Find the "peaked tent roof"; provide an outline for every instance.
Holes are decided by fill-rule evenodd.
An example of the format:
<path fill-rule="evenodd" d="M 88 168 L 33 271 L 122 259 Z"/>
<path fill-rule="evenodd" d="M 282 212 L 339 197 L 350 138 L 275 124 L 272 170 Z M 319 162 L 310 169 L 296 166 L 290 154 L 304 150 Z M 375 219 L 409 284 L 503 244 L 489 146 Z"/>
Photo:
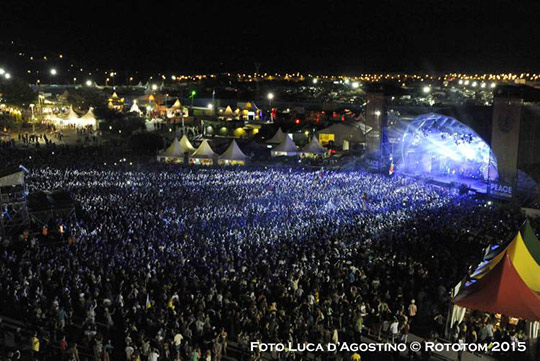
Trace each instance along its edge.
<path fill-rule="evenodd" d="M 326 149 L 320 145 L 318 141 L 316 136 L 313 136 L 311 142 L 302 148 L 301 152 L 303 153 L 324 154 L 326 151 Z"/>
<path fill-rule="evenodd" d="M 186 135 L 184 134 L 180 140 L 180 146 L 183 154 L 184 153 L 186 152 L 191 153 L 195 151 L 195 149 L 190 142 Z"/>
<path fill-rule="evenodd" d="M 179 99 L 177 98 L 173 105 L 170 107 L 173 108 L 178 109 L 182 107 L 182 105 Z"/>
<path fill-rule="evenodd" d="M 289 136 L 285 135 L 285 139 L 277 146 L 273 149 L 272 148 L 272 152 L 296 153 L 297 153 L 297 149 L 295 144 Z"/>
<path fill-rule="evenodd" d="M 71 120 L 78 119 L 79 117 L 74 111 L 72 106 L 70 106 L 68 113 L 62 117 L 65 120 Z"/>
<path fill-rule="evenodd" d="M 141 113 L 141 111 L 136 102 L 133 102 L 132 106 L 130 108 L 129 112 L 132 112 Z"/>
<path fill-rule="evenodd" d="M 170 157 L 175 157 L 179 158 L 184 156 L 184 152 L 177 137 L 175 137 L 171 145 L 164 151 L 160 154 L 161 156 Z"/>
<path fill-rule="evenodd" d="M 533 320 L 540 321 L 540 296 L 530 289 L 521 278 L 513 265 L 509 254 L 505 251 L 502 258 L 493 269 L 480 279 L 471 281 L 463 287 L 453 301 L 459 306 L 493 313 L 499 313 L 527 320 Z"/>
<path fill-rule="evenodd" d="M 484 277 L 498 265 L 503 257 L 507 254 L 514 266 L 518 274 L 525 284 L 534 291 L 540 293 L 540 265 L 535 258 L 534 254 L 530 252 L 529 248 L 536 248 L 540 243 L 536 238 L 529 225 L 529 229 L 527 235 L 530 246 L 525 242 L 520 230 L 509 244 L 500 251 L 497 255 L 490 259 L 483 261 L 476 269 L 471 276 L 472 279 L 478 280 Z M 524 224 L 523 231 L 526 226 Z M 531 237 L 531 233 L 534 238 Z"/>
<path fill-rule="evenodd" d="M 231 107 L 228 105 L 223 113 L 225 115 L 232 115 L 230 116 L 234 115 L 234 114 Z"/>
<path fill-rule="evenodd" d="M 219 159 L 228 160 L 245 160 L 246 156 L 239 147 L 236 141 L 233 139 L 229 146 L 225 151 L 219 158 Z"/>
<path fill-rule="evenodd" d="M 207 140 L 205 138 L 197 149 L 192 155 L 191 157 L 194 158 L 211 158 L 215 157 L 215 153 L 210 146 Z"/>
<path fill-rule="evenodd" d="M 536 236 L 528 220 L 526 220 L 520 230 L 523 240 L 527 248 L 531 255 L 536 261 L 540 266 L 540 242 Z"/>
<path fill-rule="evenodd" d="M 267 143 L 278 144 L 282 143 L 285 139 L 287 137 L 288 139 L 288 136 L 280 129 L 282 128 L 278 128 L 278 129 L 272 138 L 267 141 Z"/>
<path fill-rule="evenodd" d="M 95 113 L 94 115 L 93 109 L 94 108 L 90 107 L 86 114 L 85 114 L 79 118 L 81 119 L 88 120 L 95 120 L 96 118 Z"/>

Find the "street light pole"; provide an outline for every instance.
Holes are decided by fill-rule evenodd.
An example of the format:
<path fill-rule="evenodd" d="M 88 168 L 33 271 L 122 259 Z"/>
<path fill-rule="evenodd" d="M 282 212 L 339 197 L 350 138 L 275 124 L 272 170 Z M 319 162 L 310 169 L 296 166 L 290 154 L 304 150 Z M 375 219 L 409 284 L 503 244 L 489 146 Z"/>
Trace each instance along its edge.
<path fill-rule="evenodd" d="M 215 87 L 212 92 L 212 103 L 213 113 L 215 116 L 215 107 L 216 109 L 215 104 Z"/>
<path fill-rule="evenodd" d="M 272 111 L 272 101 L 274 97 L 274 94 L 272 93 L 268 93 L 267 98 L 269 102 L 269 107 L 270 119 L 273 120 Z"/>

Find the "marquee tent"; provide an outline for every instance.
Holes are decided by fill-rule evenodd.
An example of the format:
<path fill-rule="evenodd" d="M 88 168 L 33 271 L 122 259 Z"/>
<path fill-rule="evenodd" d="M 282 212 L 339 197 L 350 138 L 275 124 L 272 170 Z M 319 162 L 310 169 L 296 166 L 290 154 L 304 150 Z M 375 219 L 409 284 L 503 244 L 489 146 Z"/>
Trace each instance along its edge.
<path fill-rule="evenodd" d="M 303 147 L 300 153 L 305 156 L 321 156 L 325 154 L 326 150 L 318 141 L 316 136 L 313 136 L 313 137 L 310 143 Z"/>
<path fill-rule="evenodd" d="M 93 111 L 93 107 L 90 107 L 86 114 L 85 114 L 78 119 L 76 125 L 80 127 L 86 127 L 90 126 L 94 128 L 95 129 L 97 129 L 97 119 Z"/>
<path fill-rule="evenodd" d="M 274 144 L 278 144 L 282 143 L 285 139 L 289 137 L 280 129 L 282 128 L 278 128 L 278 129 L 272 138 L 267 141 L 267 143 Z"/>
<path fill-rule="evenodd" d="M 186 152 L 191 154 L 192 153 L 196 150 L 195 149 L 185 134 L 184 134 L 180 140 L 180 145 L 182 152 L 186 153 Z"/>
<path fill-rule="evenodd" d="M 234 118 L 234 113 L 231 107 L 229 106 L 227 106 L 222 114 L 222 116 L 226 117 L 228 119 L 232 119 L 233 116 Z"/>
<path fill-rule="evenodd" d="M 177 98 L 176 100 L 171 107 L 171 109 L 178 109 L 182 108 L 182 105 L 179 99 Z"/>
<path fill-rule="evenodd" d="M 177 137 L 173 140 L 172 144 L 165 150 L 157 156 L 157 161 L 176 162 L 183 163 L 187 152 L 189 155 L 196 150 L 192 145 L 185 134 L 179 141 Z"/>
<path fill-rule="evenodd" d="M 246 158 L 246 156 L 239 147 L 236 141 L 233 139 L 226 151 L 219 157 L 218 163 L 221 165 L 244 165 Z"/>
<path fill-rule="evenodd" d="M 134 100 L 133 103 L 130 108 L 129 112 L 133 112 L 136 113 L 141 114 L 141 111 L 137 104 L 137 102 L 138 101 Z"/>
<path fill-rule="evenodd" d="M 452 301 L 458 306 L 493 313 L 498 313 L 531 321 L 540 321 L 540 243 L 527 221 L 511 242 L 487 253 L 485 258 L 471 275 L 457 286 L 456 295 Z"/>
<path fill-rule="evenodd" d="M 62 119 L 69 122 L 76 121 L 79 117 L 74 111 L 72 106 L 70 106 L 68 113 L 63 116 L 62 115 Z"/>
<path fill-rule="evenodd" d="M 186 152 L 183 152 L 177 137 L 175 137 L 171 145 L 156 157 L 158 161 L 171 162 L 183 162 L 184 158 L 184 153 Z"/>
<path fill-rule="evenodd" d="M 87 112 L 84 116 L 80 117 L 74 111 L 72 106 L 70 106 L 68 113 L 64 115 L 60 116 L 50 116 L 49 119 L 54 125 L 59 127 L 72 126 L 79 128 L 84 128 L 91 127 L 97 130 L 97 120 L 91 109 Z"/>
<path fill-rule="evenodd" d="M 285 139 L 278 145 L 273 149 L 271 151 L 271 155 L 272 157 L 281 156 L 294 156 L 298 155 L 298 151 L 296 146 L 292 140 L 289 136 L 285 135 Z"/>
<path fill-rule="evenodd" d="M 194 153 L 190 156 L 190 160 L 192 160 L 194 164 L 199 164 L 212 165 L 216 157 L 216 153 L 212 149 L 210 145 L 205 138 L 200 145 Z"/>

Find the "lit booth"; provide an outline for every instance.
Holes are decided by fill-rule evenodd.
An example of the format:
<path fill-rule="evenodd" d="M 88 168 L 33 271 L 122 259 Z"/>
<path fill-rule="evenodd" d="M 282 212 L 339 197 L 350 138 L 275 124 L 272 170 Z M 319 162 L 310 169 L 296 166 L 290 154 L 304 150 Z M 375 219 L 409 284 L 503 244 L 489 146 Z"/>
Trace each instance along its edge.
<path fill-rule="evenodd" d="M 271 150 L 271 157 L 288 156 L 297 156 L 299 153 L 296 146 L 292 140 L 289 136 L 285 135 L 284 139 L 281 143 Z"/>
<path fill-rule="evenodd" d="M 326 149 L 322 146 L 320 144 L 316 136 L 313 136 L 312 141 L 305 146 L 304 146 L 300 152 L 300 156 L 303 158 L 319 158 L 324 156 L 326 152 Z"/>
<path fill-rule="evenodd" d="M 171 145 L 164 151 L 157 156 L 157 160 L 163 162 L 184 163 L 189 155 L 196 150 L 191 144 L 186 135 L 184 135 L 180 141 L 176 137 Z"/>
<path fill-rule="evenodd" d="M 218 162 L 219 165 L 244 165 L 247 157 L 242 151 L 239 147 L 235 140 L 233 139 L 226 151 L 219 157 Z"/>
<path fill-rule="evenodd" d="M 190 163 L 197 165 L 214 165 L 216 160 L 217 160 L 217 156 L 206 139 L 205 138 L 197 149 L 190 157 Z"/>

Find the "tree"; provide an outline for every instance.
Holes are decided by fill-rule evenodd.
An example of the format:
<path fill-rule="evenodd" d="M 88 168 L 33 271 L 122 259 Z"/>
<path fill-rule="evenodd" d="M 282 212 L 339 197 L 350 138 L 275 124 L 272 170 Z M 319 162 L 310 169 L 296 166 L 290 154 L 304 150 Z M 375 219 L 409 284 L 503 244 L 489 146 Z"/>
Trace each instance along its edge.
<path fill-rule="evenodd" d="M 68 102 L 73 105 L 75 109 L 87 110 L 91 107 L 94 108 L 94 112 L 98 115 L 103 112 L 107 111 L 107 96 L 100 91 L 96 89 L 86 88 L 70 90 L 68 97 Z"/>
<path fill-rule="evenodd" d="M 6 80 L 0 85 L 3 95 L 3 97 L 6 103 L 23 107 L 27 107 L 32 103 L 36 101 L 37 95 L 32 89 L 29 84 L 20 79 L 16 78 L 11 78 L 13 79 Z"/>

